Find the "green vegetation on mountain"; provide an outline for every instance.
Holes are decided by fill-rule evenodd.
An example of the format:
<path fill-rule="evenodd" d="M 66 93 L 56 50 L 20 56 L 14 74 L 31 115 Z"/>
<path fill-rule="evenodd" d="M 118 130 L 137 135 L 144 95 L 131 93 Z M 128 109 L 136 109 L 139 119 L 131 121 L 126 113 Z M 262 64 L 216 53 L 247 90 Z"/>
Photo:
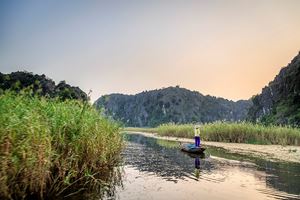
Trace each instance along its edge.
<path fill-rule="evenodd" d="M 249 110 L 249 114 L 248 118 L 253 121 L 257 121 L 262 122 L 268 124 L 287 124 L 295 126 L 300 126 L 300 52 L 287 66 L 281 69 L 280 73 L 276 76 L 274 80 L 269 83 L 269 85 L 262 89 L 262 93 L 258 95 L 253 98 L 253 106 Z"/>
<path fill-rule="evenodd" d="M 19 72 L 13 72 L 9 74 L 4 74 L 0 72 L 0 94 L 7 90 L 20 91 L 24 89 L 32 90 L 33 94 L 38 94 L 42 96 L 45 96 L 53 98 L 57 97 L 63 100 L 68 99 L 72 99 L 87 100 L 87 94 L 80 89 L 81 88 L 71 86 L 64 81 L 62 81 L 56 85 L 54 81 L 44 75 L 38 75 L 31 73 L 27 72 L 23 72 L 17 71 Z"/>
<path fill-rule="evenodd" d="M 0 97 L 0 199 L 58 199 L 70 195 L 83 193 L 90 194 L 92 190 L 100 196 L 105 192 L 109 193 L 118 181 L 119 173 L 115 167 L 119 162 L 119 155 L 123 145 L 122 137 L 119 133 L 119 125 L 101 116 L 97 110 L 86 101 L 72 100 L 67 99 L 63 101 L 58 98 L 49 98 L 38 95 L 34 95 L 25 91 L 3 91 Z"/>
<path fill-rule="evenodd" d="M 100 109 L 103 109 L 106 114 L 112 116 L 113 119 L 120 120 L 127 126 L 143 127 L 144 126 L 156 126 L 160 124 L 171 122 L 178 123 L 207 122 L 211 122 L 219 120 L 234 121 L 244 120 L 247 115 L 248 109 L 251 105 L 251 101 L 242 100 L 235 102 L 221 98 L 217 98 L 209 95 L 205 96 L 198 92 L 185 89 L 178 87 L 170 87 L 157 90 L 147 91 L 134 95 L 113 94 L 100 97 L 95 103 L 95 106 Z"/>

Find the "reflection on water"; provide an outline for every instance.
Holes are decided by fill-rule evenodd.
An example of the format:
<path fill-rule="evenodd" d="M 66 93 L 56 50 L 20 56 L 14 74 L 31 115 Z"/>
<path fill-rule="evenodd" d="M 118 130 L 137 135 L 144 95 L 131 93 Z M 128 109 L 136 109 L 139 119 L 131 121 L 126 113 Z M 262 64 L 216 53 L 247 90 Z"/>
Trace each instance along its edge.
<path fill-rule="evenodd" d="M 127 146 L 123 152 L 124 162 L 123 187 L 117 188 L 117 199 L 189 199 L 193 198 L 222 199 L 300 199 L 300 165 L 287 163 L 278 163 L 270 162 L 260 159 L 249 158 L 235 154 L 231 154 L 222 149 L 209 147 L 206 152 L 205 156 L 197 156 L 184 153 L 179 150 L 177 143 L 168 141 L 145 137 L 141 135 L 126 134 Z"/>

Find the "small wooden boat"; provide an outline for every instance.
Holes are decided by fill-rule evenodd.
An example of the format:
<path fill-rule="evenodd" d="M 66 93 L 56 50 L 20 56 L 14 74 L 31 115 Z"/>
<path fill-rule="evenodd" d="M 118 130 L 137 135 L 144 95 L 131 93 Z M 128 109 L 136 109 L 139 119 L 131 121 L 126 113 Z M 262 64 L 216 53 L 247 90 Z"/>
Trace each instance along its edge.
<path fill-rule="evenodd" d="M 205 150 L 205 148 L 201 147 L 196 147 L 195 144 L 192 144 L 186 143 L 184 144 L 180 144 L 180 147 L 182 151 L 195 154 L 203 154 L 203 153 Z"/>
<path fill-rule="evenodd" d="M 181 152 L 187 155 L 191 158 L 196 158 L 205 159 L 206 157 L 205 153 L 204 152 L 200 153 L 192 153 L 184 151 Z"/>

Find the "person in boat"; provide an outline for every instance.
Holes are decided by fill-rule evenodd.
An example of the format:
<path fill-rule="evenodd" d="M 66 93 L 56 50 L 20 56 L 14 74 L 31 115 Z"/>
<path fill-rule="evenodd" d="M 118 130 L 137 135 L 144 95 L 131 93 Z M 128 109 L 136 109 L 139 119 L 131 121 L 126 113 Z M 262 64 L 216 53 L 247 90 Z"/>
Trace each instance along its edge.
<path fill-rule="evenodd" d="M 200 147 L 200 125 L 195 125 L 194 127 L 195 145 L 196 147 Z"/>

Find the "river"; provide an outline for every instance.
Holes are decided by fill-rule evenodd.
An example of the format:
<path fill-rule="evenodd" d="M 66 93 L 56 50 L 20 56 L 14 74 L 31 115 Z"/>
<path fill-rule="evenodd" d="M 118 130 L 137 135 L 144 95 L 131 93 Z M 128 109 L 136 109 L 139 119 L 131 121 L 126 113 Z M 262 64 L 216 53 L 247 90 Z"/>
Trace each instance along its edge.
<path fill-rule="evenodd" d="M 158 199 L 174 200 L 177 199 L 275 199 L 300 199 L 300 165 L 293 163 L 273 162 L 259 158 L 248 157 L 237 154 L 233 154 L 221 148 L 208 147 L 205 152 L 205 156 L 198 156 L 190 155 L 180 151 L 176 142 L 146 137 L 138 134 L 126 134 L 125 137 L 127 145 L 122 154 L 123 159 L 122 176 L 122 185 L 117 187 L 113 197 L 107 199 L 139 199 L 143 200 Z"/>

